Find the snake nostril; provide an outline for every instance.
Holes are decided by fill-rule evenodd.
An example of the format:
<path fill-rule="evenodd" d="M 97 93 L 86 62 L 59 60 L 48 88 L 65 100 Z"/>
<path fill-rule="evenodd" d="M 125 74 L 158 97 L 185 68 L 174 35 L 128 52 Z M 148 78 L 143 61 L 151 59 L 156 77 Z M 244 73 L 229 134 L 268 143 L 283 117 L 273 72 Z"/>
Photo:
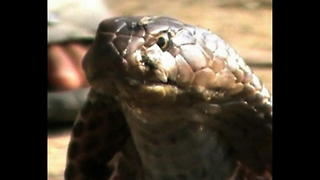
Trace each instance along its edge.
<path fill-rule="evenodd" d="M 157 69 L 158 67 L 157 63 L 153 60 L 149 58 L 145 58 L 144 62 L 146 66 L 150 67 L 152 69 Z"/>

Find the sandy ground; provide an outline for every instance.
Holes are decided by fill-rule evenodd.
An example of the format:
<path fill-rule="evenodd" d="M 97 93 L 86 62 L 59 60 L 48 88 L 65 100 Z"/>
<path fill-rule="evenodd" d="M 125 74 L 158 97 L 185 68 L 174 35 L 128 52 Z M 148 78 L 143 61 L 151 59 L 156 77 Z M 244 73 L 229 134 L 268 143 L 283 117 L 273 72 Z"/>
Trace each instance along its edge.
<path fill-rule="evenodd" d="M 253 71 L 261 78 L 266 86 L 272 91 L 272 9 L 270 5 L 271 0 L 262 0 L 258 1 L 248 0 L 238 0 L 240 1 L 230 0 L 223 1 L 215 0 L 211 1 L 207 0 L 202 1 L 182 0 L 168 1 L 170 0 L 159 1 L 137 0 L 139 1 L 108 0 L 109 7 L 114 15 L 142 15 L 151 14 L 171 16 L 179 19 L 193 25 L 197 25 L 201 27 L 209 29 L 220 36 L 233 46 L 247 62 L 257 64 L 268 64 L 265 66 L 252 67 Z M 48 142 L 47 146 L 48 152 L 48 180 L 59 180 L 63 179 L 63 173 L 65 162 L 66 151 L 70 133 L 70 126 L 60 131 L 53 133 L 48 131 Z"/>

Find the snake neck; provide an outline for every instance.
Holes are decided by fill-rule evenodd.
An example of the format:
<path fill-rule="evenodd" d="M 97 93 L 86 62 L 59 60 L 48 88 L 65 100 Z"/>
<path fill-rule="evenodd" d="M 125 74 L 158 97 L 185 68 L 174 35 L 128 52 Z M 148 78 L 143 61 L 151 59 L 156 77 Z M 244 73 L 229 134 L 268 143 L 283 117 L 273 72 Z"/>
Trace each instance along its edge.
<path fill-rule="evenodd" d="M 139 155 L 144 171 L 144 176 L 148 179 L 155 179 L 164 180 L 181 178 L 183 177 L 188 180 L 197 179 L 205 179 L 209 177 L 212 179 L 227 179 L 230 175 L 236 169 L 237 163 L 232 151 L 219 137 L 219 133 L 210 127 L 205 125 L 203 121 L 211 117 L 195 109 L 191 109 L 186 107 L 176 107 L 172 111 L 173 107 L 161 108 L 155 108 L 151 107 L 142 109 L 123 106 L 125 116 L 130 127 L 132 138 Z"/>

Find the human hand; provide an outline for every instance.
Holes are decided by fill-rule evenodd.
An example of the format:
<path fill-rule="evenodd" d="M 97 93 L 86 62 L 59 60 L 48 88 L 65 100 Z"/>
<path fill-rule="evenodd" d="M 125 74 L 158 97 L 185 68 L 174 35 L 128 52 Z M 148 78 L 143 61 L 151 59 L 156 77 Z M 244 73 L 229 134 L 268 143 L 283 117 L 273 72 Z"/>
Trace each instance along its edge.
<path fill-rule="evenodd" d="M 48 44 L 48 59 L 47 63 L 48 67 L 47 66 L 48 72 L 48 90 L 55 90 L 53 91 L 62 90 L 69 90 L 78 88 L 88 86 L 84 73 L 82 69 L 82 59 L 85 54 L 90 46 L 91 42 L 75 41 L 63 43 L 58 43 Z"/>

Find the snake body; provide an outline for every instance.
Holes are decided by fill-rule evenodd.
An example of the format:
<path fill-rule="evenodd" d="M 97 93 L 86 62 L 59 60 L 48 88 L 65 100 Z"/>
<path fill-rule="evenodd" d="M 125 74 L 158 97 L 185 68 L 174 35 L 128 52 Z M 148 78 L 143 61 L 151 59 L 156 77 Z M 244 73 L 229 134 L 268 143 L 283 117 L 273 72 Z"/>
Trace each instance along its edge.
<path fill-rule="evenodd" d="M 168 17 L 146 16 L 120 17 L 105 20 L 100 23 L 95 40 L 84 58 L 83 67 L 88 81 L 92 87 L 85 104 L 74 126 L 68 150 L 65 179 L 104 179 L 185 180 L 206 179 L 210 180 L 235 179 L 272 179 L 272 103 L 270 93 L 253 73 L 236 51 L 219 37 L 208 30 L 186 24 Z"/>

